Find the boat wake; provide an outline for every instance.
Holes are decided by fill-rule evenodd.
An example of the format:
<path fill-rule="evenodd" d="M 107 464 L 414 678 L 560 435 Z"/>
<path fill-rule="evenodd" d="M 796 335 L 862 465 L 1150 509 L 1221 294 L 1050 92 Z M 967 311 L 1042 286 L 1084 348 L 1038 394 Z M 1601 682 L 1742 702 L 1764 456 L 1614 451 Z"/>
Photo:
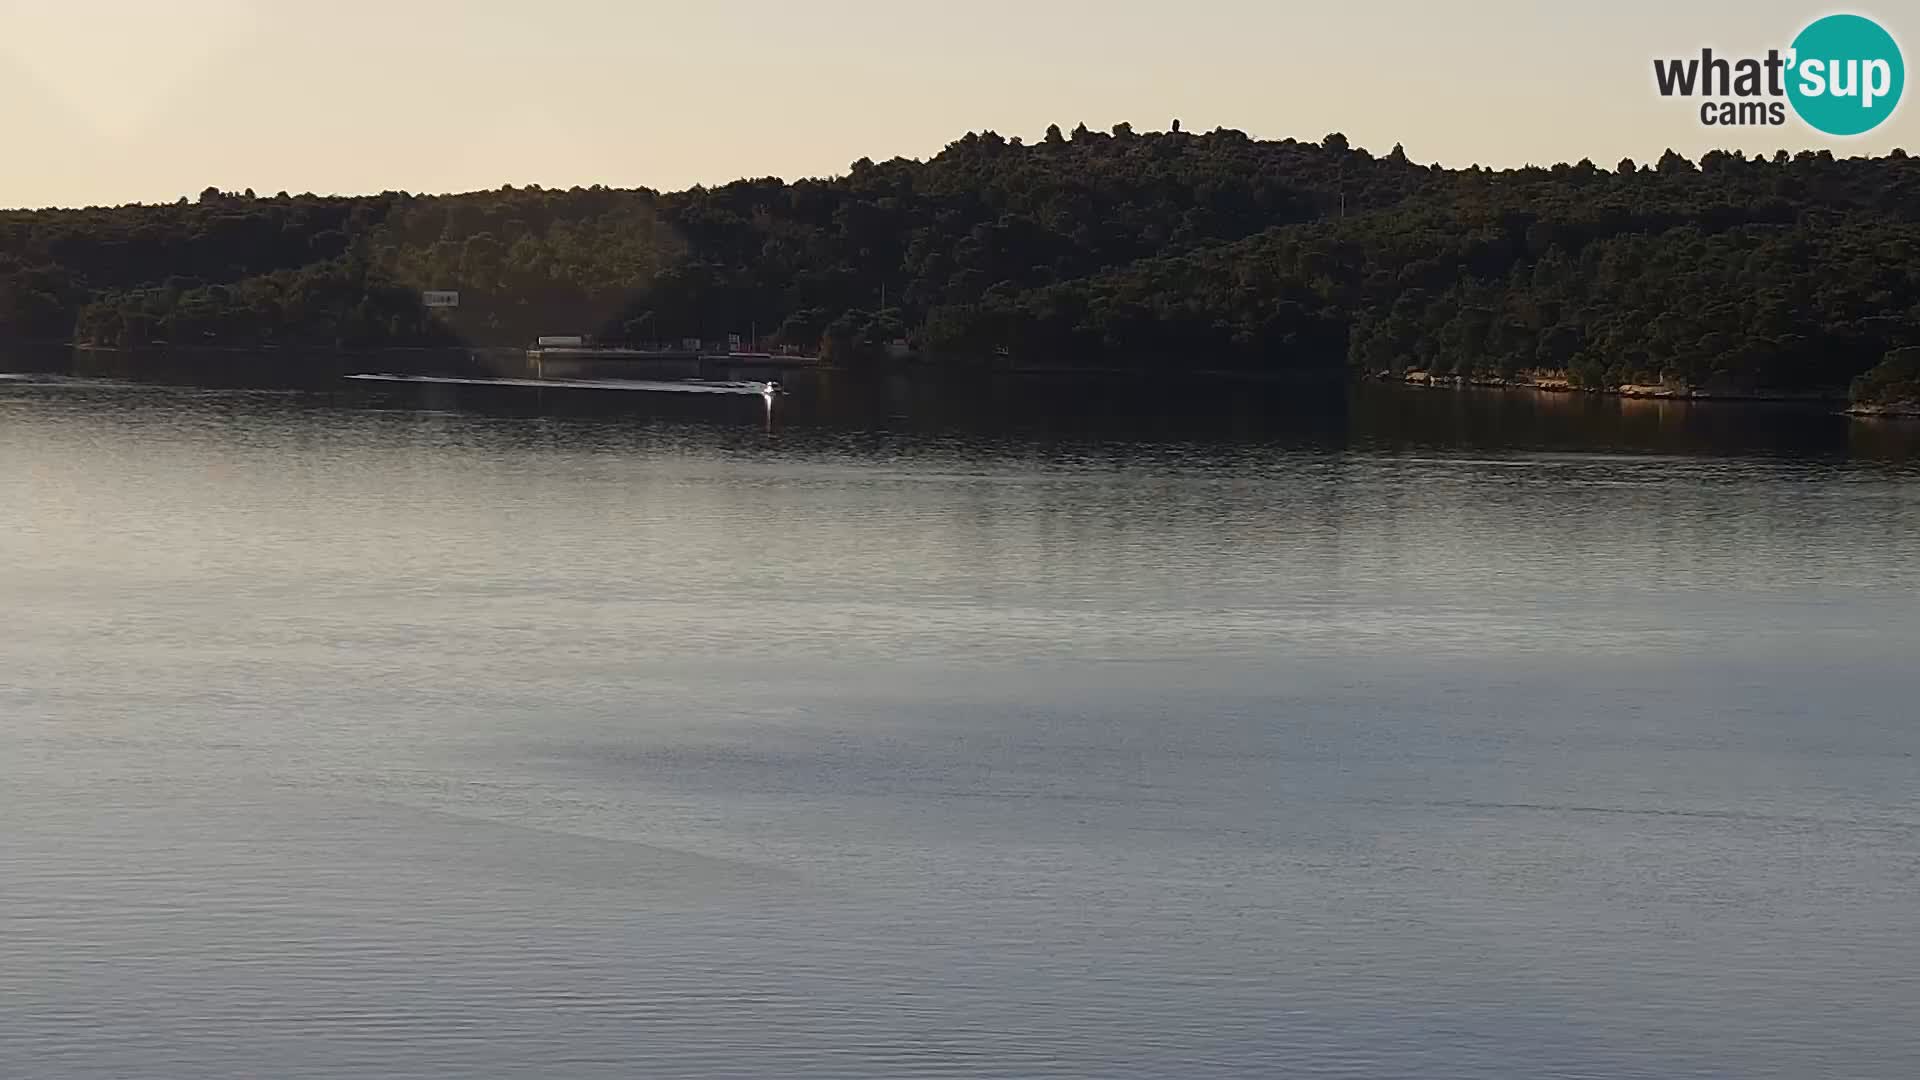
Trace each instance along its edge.
<path fill-rule="evenodd" d="M 406 384 L 515 387 L 521 388 L 751 395 L 769 398 L 781 392 L 779 383 L 754 381 L 578 379 L 494 378 L 364 373 L 344 376 L 354 380 Z"/>

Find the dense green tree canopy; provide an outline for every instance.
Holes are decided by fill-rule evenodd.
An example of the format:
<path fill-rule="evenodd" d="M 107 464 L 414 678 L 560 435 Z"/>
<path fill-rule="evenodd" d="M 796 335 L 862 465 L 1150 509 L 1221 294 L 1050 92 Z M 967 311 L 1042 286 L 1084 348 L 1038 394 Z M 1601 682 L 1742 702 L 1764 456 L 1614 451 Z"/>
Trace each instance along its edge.
<path fill-rule="evenodd" d="M 1563 371 L 1585 386 L 1657 381 L 1787 388 L 1843 386 L 1902 347 L 1920 346 L 1920 163 L 1903 154 L 1838 161 L 1826 152 L 1753 158 L 1715 151 L 1696 163 L 1668 150 L 1656 163 L 1449 170 L 1412 163 L 1400 148 L 1378 159 L 1335 132 L 1314 143 L 1254 140 L 1237 131 L 1098 134 L 1081 124 L 1028 146 L 990 132 L 968 134 L 928 161 L 856 161 L 844 177 L 788 183 L 771 177 L 685 191 L 528 188 L 434 197 L 395 192 L 352 198 L 206 192 L 171 205 L 0 213 L 0 339 L 76 339 L 111 344 L 522 344 L 543 333 L 593 333 L 605 340 L 668 340 L 749 332 L 845 357 L 874 355 L 882 342 L 907 336 L 942 363 L 1002 357 L 1038 364 L 1273 370 L 1332 369 L 1484 376 Z M 457 312 L 425 311 L 419 292 L 459 289 Z"/>

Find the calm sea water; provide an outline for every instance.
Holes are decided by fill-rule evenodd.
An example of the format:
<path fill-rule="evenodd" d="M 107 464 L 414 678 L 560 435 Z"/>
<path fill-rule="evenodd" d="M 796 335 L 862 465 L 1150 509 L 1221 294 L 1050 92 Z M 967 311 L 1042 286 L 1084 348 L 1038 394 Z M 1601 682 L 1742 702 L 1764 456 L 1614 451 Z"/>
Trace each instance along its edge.
<path fill-rule="evenodd" d="M 1236 392 L 1197 410 L 1014 387 L 968 395 L 900 384 L 797 396 L 777 423 L 738 409 L 193 389 L 27 376 L 0 389 L 0 1077 L 1913 1077 L 1920 1063 L 1920 468 L 1914 431 L 1803 412 L 1382 390 L 1319 398 Z"/>

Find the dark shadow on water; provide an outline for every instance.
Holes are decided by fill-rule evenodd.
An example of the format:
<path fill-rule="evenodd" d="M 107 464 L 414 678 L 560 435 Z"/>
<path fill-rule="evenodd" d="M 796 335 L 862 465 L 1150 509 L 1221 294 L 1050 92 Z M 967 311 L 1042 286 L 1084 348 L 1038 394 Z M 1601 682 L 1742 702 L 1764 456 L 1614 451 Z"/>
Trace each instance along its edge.
<path fill-rule="evenodd" d="M 1920 424 L 1851 418 L 1829 404 L 1731 401 L 1676 401 L 1514 389 L 1408 387 L 1364 382 L 1350 389 L 1352 445 L 1401 450 L 1446 449 L 1580 453 L 1749 456 L 1841 459 L 1855 457 L 1906 459 L 1920 449 Z"/>
<path fill-rule="evenodd" d="M 770 411 L 759 397 L 512 387 L 387 384 L 350 381 L 343 376 L 366 371 L 476 375 L 496 374 L 505 359 L 452 350 L 394 351 L 373 356 L 332 353 L 83 353 L 57 348 L 0 352 L 0 387 L 41 381 L 81 386 L 163 386 L 220 391 L 267 391 L 285 407 L 431 411 L 621 426 L 690 425 L 767 438 L 891 443 L 938 442 L 989 447 L 1100 444 L 1180 444 L 1407 453 L 1583 453 L 1902 461 L 1920 459 L 1920 422 L 1850 418 L 1829 405 L 1645 400 L 1525 390 L 1420 388 L 1378 383 L 1282 383 L 1183 378 L 957 375 L 925 369 L 904 373 L 801 372 L 784 378 L 788 391 Z"/>

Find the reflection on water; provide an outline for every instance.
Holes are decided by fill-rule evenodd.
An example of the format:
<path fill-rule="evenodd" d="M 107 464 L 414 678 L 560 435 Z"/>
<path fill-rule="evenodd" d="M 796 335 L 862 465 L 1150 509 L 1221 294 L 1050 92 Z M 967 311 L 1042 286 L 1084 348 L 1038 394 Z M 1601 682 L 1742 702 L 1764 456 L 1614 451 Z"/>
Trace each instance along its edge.
<path fill-rule="evenodd" d="M 776 416 L 559 399 L 74 380 L 70 374 L 0 382 L 0 607 L 0 1075 L 45 1077 L 632 1076 L 1911 1076 L 1919 1064 L 1920 733 L 1911 722 L 1920 621 L 1920 491 L 1910 429 L 1794 410 L 1360 387 L 1350 391 L 848 380 L 798 387 Z"/>
<path fill-rule="evenodd" d="M 1695 402 L 1477 388 L 1425 388 L 1392 384 L 1268 383 L 1222 380 L 953 375 L 925 369 L 890 375 L 717 369 L 714 377 L 776 379 L 786 388 L 770 427 L 861 433 L 886 432 L 990 442 L 1004 437 L 1027 443 L 1077 439 L 1125 443 L 1257 444 L 1335 449 L 1462 449 L 1905 460 L 1920 450 L 1920 421 L 1846 417 L 1835 404 Z M 666 397 L 482 387 L 410 388 L 406 391 L 352 385 L 344 376 L 374 370 L 424 374 L 522 375 L 523 361 L 509 350 L 483 356 L 460 350 L 389 350 L 373 356 L 229 351 L 179 353 L 74 352 L 61 348 L 0 353 L 5 379 L 267 391 L 303 390 L 302 408 L 321 400 L 349 408 L 427 409 L 493 416 L 599 418 L 628 424 L 657 420 L 723 425 L 765 416 L 756 399 L 724 405 Z"/>

